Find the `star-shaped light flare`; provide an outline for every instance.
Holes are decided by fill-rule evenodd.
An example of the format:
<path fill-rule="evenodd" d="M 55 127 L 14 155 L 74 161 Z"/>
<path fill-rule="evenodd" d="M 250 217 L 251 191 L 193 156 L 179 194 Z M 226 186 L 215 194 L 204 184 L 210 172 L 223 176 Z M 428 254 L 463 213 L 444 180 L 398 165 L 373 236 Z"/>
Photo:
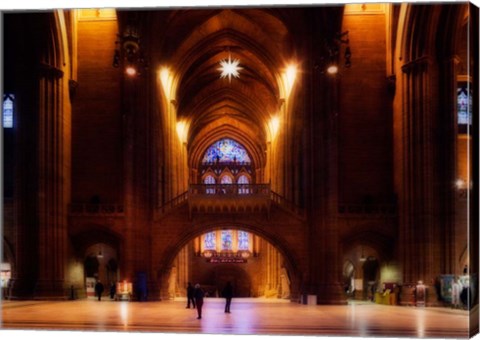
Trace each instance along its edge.
<path fill-rule="evenodd" d="M 228 60 L 224 59 L 220 62 L 221 67 L 217 69 L 222 72 L 221 73 L 220 78 L 224 78 L 228 77 L 229 81 L 230 83 L 231 81 L 232 76 L 238 78 L 239 78 L 239 72 L 242 68 L 238 66 L 240 61 L 237 59 L 232 60 L 230 55 L 229 54 Z"/>

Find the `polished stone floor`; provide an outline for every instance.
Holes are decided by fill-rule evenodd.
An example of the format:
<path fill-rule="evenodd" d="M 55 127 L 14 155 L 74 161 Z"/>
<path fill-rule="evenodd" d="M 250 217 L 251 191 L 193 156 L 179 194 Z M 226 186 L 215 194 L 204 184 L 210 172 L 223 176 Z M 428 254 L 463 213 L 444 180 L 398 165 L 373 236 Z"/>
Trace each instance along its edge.
<path fill-rule="evenodd" d="M 1 328 L 5 330 L 50 330 L 101 331 L 152 333 L 252 334 L 263 335 L 370 337 L 447 338 L 468 338 L 470 323 L 469 312 L 447 308 L 427 308 L 387 306 L 364 302 L 357 302 L 342 306 L 320 306 L 304 305 L 277 300 L 265 299 L 233 299 L 231 314 L 224 314 L 224 299 L 207 298 L 204 305 L 202 320 L 196 320 L 196 310 L 185 308 L 185 301 L 139 302 L 119 302 L 104 300 L 100 302 L 93 300 L 59 301 L 2 301 Z M 475 312 L 478 328 L 478 307 Z"/>

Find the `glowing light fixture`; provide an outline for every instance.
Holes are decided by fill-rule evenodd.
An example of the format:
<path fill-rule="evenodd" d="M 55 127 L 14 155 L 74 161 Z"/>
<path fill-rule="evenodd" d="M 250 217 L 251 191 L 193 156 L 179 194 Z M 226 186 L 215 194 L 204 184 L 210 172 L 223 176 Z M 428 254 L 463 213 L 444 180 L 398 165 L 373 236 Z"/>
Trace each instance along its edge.
<path fill-rule="evenodd" d="M 283 75 L 283 79 L 285 88 L 285 94 L 287 98 L 290 94 L 292 89 L 296 78 L 297 73 L 297 69 L 296 65 L 292 64 L 286 68 L 286 69 Z"/>
<path fill-rule="evenodd" d="M 269 123 L 269 127 L 271 135 L 271 139 L 273 140 L 276 136 L 279 130 L 280 124 L 280 120 L 278 116 L 275 116 L 271 118 Z"/>
<path fill-rule="evenodd" d="M 168 67 L 162 67 L 159 72 L 159 76 L 161 83 L 165 96 L 169 101 L 175 98 L 174 78 L 172 73 Z"/>
<path fill-rule="evenodd" d="M 135 67 L 132 66 L 128 66 L 125 70 L 126 74 L 131 77 L 132 77 L 137 75 L 137 71 Z"/>
<path fill-rule="evenodd" d="M 458 189 L 462 189 L 465 188 L 466 183 L 465 182 L 463 179 L 457 179 L 455 183 L 455 184 Z"/>
<path fill-rule="evenodd" d="M 221 67 L 217 69 L 222 72 L 221 73 L 220 78 L 226 78 L 228 77 L 230 83 L 232 76 L 239 79 L 239 70 L 243 69 L 239 66 L 240 61 L 237 59 L 232 60 L 230 55 L 229 54 L 228 60 L 224 59 L 220 62 Z"/>
<path fill-rule="evenodd" d="M 181 143 L 186 143 L 187 141 L 187 132 L 188 128 L 186 123 L 184 121 L 180 121 L 178 122 L 177 123 L 176 128 L 179 139 Z"/>
<path fill-rule="evenodd" d="M 338 66 L 334 64 L 330 65 L 327 69 L 327 71 L 328 73 L 334 75 L 332 74 L 337 74 L 338 72 Z"/>

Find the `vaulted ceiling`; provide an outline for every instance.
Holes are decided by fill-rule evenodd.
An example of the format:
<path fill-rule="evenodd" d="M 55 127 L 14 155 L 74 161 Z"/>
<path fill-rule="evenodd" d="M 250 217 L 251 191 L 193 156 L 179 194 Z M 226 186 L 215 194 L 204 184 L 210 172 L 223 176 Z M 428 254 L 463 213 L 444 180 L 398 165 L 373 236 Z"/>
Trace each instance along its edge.
<path fill-rule="evenodd" d="M 175 97 L 177 119 L 188 121 L 188 146 L 197 144 L 198 139 L 208 137 L 213 141 L 228 134 L 238 140 L 242 139 L 256 145 L 259 152 L 263 151 L 268 138 L 268 122 L 279 110 L 284 96 L 282 75 L 290 64 L 298 64 L 300 70 L 302 61 L 298 56 L 299 42 L 295 40 L 303 31 L 307 32 L 319 23 L 311 23 L 320 17 L 325 19 L 324 27 L 329 27 L 328 23 L 337 20 L 342 10 L 331 12 L 315 10 L 322 15 L 313 16 L 308 8 L 271 9 L 267 8 L 228 8 L 224 9 L 163 10 L 143 12 L 137 12 L 137 17 L 147 35 L 153 67 L 168 67 L 174 74 L 176 89 Z M 239 78 L 221 78 L 219 69 L 221 60 L 239 60 Z M 130 15 L 125 12 L 123 19 Z"/>

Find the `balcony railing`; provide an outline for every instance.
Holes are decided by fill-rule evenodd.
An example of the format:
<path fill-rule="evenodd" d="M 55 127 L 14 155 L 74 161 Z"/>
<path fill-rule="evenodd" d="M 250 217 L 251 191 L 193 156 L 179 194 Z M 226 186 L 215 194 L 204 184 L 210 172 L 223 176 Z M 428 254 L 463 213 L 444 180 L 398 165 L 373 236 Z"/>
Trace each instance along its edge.
<path fill-rule="evenodd" d="M 197 212 L 226 213 L 238 213 L 261 212 L 269 213 L 271 201 L 270 198 L 270 188 L 268 184 L 190 184 L 188 201 L 190 214 Z"/>
<path fill-rule="evenodd" d="M 268 197 L 270 193 L 270 186 L 267 184 L 192 184 L 189 189 L 189 193 L 191 196 L 196 195 L 226 195 L 243 196 L 241 195 L 250 196 L 259 196 L 263 195 Z"/>

